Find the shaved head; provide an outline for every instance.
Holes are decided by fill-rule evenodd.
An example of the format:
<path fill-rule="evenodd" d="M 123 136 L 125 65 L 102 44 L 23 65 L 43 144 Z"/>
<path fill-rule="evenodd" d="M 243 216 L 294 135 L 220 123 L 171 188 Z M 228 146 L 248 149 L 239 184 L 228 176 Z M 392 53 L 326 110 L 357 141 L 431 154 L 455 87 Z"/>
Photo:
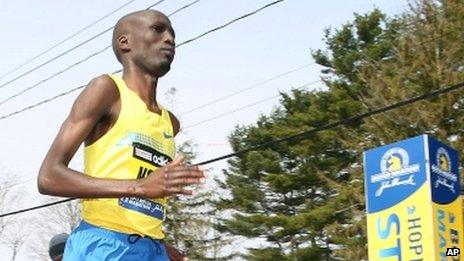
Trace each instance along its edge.
<path fill-rule="evenodd" d="M 175 34 L 170 21 L 167 16 L 158 11 L 152 10 L 144 10 L 131 13 L 124 16 L 118 21 L 113 30 L 112 44 L 113 50 L 118 60 L 123 66 L 125 71 L 131 68 L 144 71 L 156 77 L 160 77 L 166 74 L 169 70 L 175 54 Z"/>
<path fill-rule="evenodd" d="M 123 63 L 122 58 L 122 54 L 124 51 L 120 47 L 118 43 L 121 36 L 127 36 L 137 30 L 137 26 L 148 16 L 158 15 L 168 18 L 164 14 L 158 11 L 154 10 L 140 10 L 142 11 L 137 11 L 126 15 L 119 19 L 115 26 L 113 30 L 112 41 L 112 47 L 115 54 L 119 62 Z"/>

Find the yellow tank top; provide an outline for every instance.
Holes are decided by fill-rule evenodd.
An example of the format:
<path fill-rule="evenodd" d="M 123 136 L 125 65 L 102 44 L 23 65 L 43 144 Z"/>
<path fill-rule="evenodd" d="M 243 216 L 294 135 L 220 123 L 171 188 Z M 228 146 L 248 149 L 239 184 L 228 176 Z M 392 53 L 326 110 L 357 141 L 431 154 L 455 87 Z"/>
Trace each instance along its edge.
<path fill-rule="evenodd" d="M 144 177 L 154 170 L 171 162 L 175 155 L 175 147 L 173 129 L 168 111 L 161 107 L 161 115 L 149 111 L 146 105 L 135 92 L 128 88 L 122 78 L 116 75 L 109 75 L 116 84 L 120 94 L 121 106 L 117 121 L 107 133 L 90 145 L 84 148 L 84 174 L 94 177 L 113 179 L 139 179 Z M 165 216 L 166 199 L 144 199 L 133 197 L 124 197 L 108 199 L 83 199 L 83 219 L 89 223 L 101 227 L 129 234 L 136 233 L 158 239 L 164 238 L 162 227 Z"/>

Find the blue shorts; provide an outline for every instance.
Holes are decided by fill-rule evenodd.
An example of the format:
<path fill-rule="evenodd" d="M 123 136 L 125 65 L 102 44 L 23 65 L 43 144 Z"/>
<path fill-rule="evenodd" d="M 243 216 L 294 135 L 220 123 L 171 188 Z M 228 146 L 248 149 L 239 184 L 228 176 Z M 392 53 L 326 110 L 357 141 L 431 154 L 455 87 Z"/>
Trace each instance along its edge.
<path fill-rule="evenodd" d="M 82 220 L 80 225 L 74 230 L 66 242 L 63 260 L 68 261 L 75 261 L 80 260 L 85 261 L 116 260 L 144 260 L 169 261 L 165 246 L 162 241 L 136 235 L 131 235 L 102 228 L 92 225 Z"/>

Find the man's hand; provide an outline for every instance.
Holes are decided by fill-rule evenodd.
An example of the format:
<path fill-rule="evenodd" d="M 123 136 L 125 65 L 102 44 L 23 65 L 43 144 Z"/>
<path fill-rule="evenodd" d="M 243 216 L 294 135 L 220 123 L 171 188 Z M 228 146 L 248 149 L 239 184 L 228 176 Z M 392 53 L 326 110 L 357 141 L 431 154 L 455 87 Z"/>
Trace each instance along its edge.
<path fill-rule="evenodd" d="M 138 181 L 137 189 L 140 190 L 141 195 L 145 198 L 160 198 L 169 196 L 175 194 L 193 195 L 194 191 L 185 189 L 184 186 L 199 184 L 204 183 L 206 177 L 204 172 L 199 166 L 190 166 L 184 165 L 184 156 L 179 156 L 166 166 L 160 168 L 153 172 L 145 178 Z"/>
<path fill-rule="evenodd" d="M 171 261 L 188 261 L 189 259 L 183 254 L 175 248 L 169 244 L 165 243 L 166 250 L 169 258 L 170 258 Z"/>

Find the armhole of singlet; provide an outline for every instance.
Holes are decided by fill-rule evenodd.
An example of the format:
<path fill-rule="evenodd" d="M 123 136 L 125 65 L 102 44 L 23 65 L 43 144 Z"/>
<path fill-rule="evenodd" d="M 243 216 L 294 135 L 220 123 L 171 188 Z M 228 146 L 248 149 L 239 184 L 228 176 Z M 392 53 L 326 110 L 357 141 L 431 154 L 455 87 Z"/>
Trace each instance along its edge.
<path fill-rule="evenodd" d="M 173 122 L 171 118 L 171 112 L 165 108 L 160 104 L 158 104 L 158 105 L 163 112 L 161 113 L 164 115 L 166 115 L 166 120 L 168 120 L 170 128 L 170 130 L 169 130 L 174 136 L 174 129 Z M 173 113 L 172 115 L 175 117 Z"/>
<path fill-rule="evenodd" d="M 87 149 L 94 146 L 95 144 L 100 143 L 112 132 L 121 124 L 123 112 L 125 106 L 123 106 L 123 94 L 124 90 L 123 89 L 122 91 L 123 87 L 119 85 L 124 83 L 119 81 L 123 80 L 121 79 L 115 78 L 119 76 L 112 74 L 107 74 L 109 78 L 113 81 L 116 86 L 116 90 L 117 90 L 119 94 L 120 104 L 120 109 L 118 115 L 118 116 L 115 122 L 108 130 L 108 131 L 92 143 L 84 147 L 84 149 Z"/>
<path fill-rule="evenodd" d="M 180 132 L 180 121 L 179 124 L 179 129 L 177 133 L 175 133 L 174 125 L 173 124 L 173 119 L 171 118 L 171 114 L 173 118 L 177 118 L 176 117 L 172 112 L 168 111 L 167 111 L 171 127 L 171 131 L 174 137 L 175 136 Z M 177 121 L 179 121 L 178 118 Z"/>
<path fill-rule="evenodd" d="M 165 115 L 166 119 L 164 120 L 168 121 L 170 127 L 169 128 L 169 132 L 172 133 L 174 139 L 174 128 L 171 117 L 171 113 L 161 105 L 159 104 L 158 106 L 163 110 L 162 114 Z M 172 156 L 172 159 L 173 161 L 177 154 L 177 152 L 175 148 L 174 148 Z M 173 115 L 175 118 L 174 114 Z"/>

